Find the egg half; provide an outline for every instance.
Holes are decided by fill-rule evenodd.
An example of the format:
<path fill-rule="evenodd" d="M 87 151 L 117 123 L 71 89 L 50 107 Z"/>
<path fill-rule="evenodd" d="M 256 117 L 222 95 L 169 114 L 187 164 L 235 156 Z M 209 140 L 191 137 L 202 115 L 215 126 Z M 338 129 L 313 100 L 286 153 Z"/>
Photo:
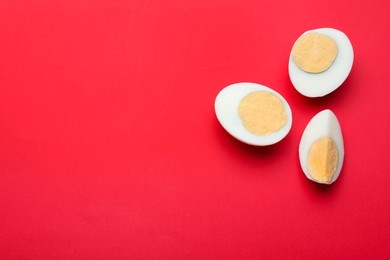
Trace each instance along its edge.
<path fill-rule="evenodd" d="M 324 184 L 330 184 L 337 180 L 341 171 L 344 159 L 344 146 L 341 128 L 338 120 L 333 112 L 327 109 L 320 112 L 312 118 L 304 130 L 299 146 L 299 158 L 302 169 L 307 178 L 313 181 Z"/>
<path fill-rule="evenodd" d="M 354 57 L 353 47 L 347 36 L 341 31 L 331 28 L 322 28 L 307 31 L 300 36 L 294 44 L 290 54 L 288 69 L 291 81 L 296 90 L 303 95 L 309 97 L 322 97 L 336 90 L 347 78 L 352 68 Z"/>
<path fill-rule="evenodd" d="M 225 130 L 235 138 L 247 144 L 258 146 L 265 146 L 277 143 L 285 137 L 291 129 L 292 123 L 292 113 L 289 105 L 285 99 L 278 93 L 271 88 L 255 83 L 244 82 L 230 85 L 221 90 L 217 96 L 214 105 L 217 118 Z"/>

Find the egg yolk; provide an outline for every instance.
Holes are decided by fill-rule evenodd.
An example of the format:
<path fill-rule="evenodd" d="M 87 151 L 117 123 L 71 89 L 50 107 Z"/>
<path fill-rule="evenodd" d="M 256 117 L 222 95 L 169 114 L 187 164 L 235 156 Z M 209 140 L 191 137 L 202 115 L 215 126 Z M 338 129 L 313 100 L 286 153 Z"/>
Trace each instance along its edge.
<path fill-rule="evenodd" d="M 318 139 L 313 143 L 309 151 L 308 156 L 308 169 L 311 176 L 317 181 L 323 183 L 330 183 L 335 172 L 337 167 L 338 161 L 338 152 L 337 147 L 333 140 L 330 137 L 326 136 Z"/>
<path fill-rule="evenodd" d="M 266 136 L 278 131 L 287 124 L 287 115 L 284 104 L 280 98 L 274 94 L 266 91 L 257 91 L 249 94 L 242 99 L 240 103 L 238 108 L 239 116 L 245 128 L 251 133 L 262 136 Z"/>
<path fill-rule="evenodd" d="M 292 57 L 295 64 L 302 70 L 306 72 L 313 73 L 320 73 L 326 70 L 331 66 L 335 59 L 338 53 L 338 48 L 336 42 L 331 38 L 325 35 L 318 33 L 308 33 L 301 36 L 296 42 L 293 47 L 292 52 Z"/>

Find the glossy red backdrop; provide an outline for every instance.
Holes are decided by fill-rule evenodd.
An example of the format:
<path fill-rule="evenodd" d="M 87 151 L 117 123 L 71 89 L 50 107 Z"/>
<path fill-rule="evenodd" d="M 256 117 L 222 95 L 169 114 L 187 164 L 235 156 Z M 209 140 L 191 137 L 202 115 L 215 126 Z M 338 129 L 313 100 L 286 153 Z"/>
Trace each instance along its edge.
<path fill-rule="evenodd" d="M 390 189 L 389 142 L 390 110 L 389 47 L 390 1 L 365 1 L 211 1 L 40 0 L 36 1 L 0 0 L 0 259 L 11 259 L 385 259 L 390 257 Z M 249 147 L 235 140 L 224 131 L 216 119 L 213 108 L 215 96 L 224 86 L 241 81 L 256 82 L 274 88 L 288 100 L 293 112 L 293 128 L 280 144 L 264 148 Z M 355 62 L 350 76 L 341 88 L 325 98 L 310 100 L 297 93 L 290 82 L 287 70 L 288 56 L 293 43 L 303 31 L 321 27 L 332 27 L 345 31 L 354 46 Z M 298 146 L 301 135 L 310 118 L 324 108 L 330 108 L 338 117 L 343 130 L 346 154 L 345 163 L 339 180 L 333 186 L 321 186 L 308 181 L 301 171 L 298 159 Z"/>

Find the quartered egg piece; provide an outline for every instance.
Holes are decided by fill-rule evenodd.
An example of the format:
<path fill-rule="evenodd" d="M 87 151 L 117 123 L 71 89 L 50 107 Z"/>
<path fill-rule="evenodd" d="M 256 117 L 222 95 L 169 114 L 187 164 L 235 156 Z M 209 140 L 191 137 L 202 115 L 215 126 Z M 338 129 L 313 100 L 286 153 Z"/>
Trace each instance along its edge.
<path fill-rule="evenodd" d="M 291 129 L 292 123 L 292 113 L 289 105 L 285 99 L 278 93 L 270 88 L 256 83 L 243 82 L 230 85 L 221 90 L 217 96 L 215 102 L 215 111 L 217 118 L 225 130 L 235 138 L 247 144 L 258 146 L 265 146 L 277 143 L 285 137 Z"/>
<path fill-rule="evenodd" d="M 288 68 L 291 81 L 297 91 L 303 95 L 309 97 L 322 97 L 336 90 L 346 79 L 351 71 L 354 58 L 354 52 L 350 41 L 344 33 L 338 30 L 331 28 L 321 28 L 307 31 L 300 36 L 295 43 L 291 51 Z"/>
<path fill-rule="evenodd" d="M 344 147 L 342 134 L 340 125 L 334 113 L 330 110 L 323 110 L 312 118 L 306 127 L 303 133 L 299 146 L 299 157 L 301 166 L 307 178 L 313 181 L 324 184 L 330 184 L 337 180 L 342 168 L 344 157 Z"/>

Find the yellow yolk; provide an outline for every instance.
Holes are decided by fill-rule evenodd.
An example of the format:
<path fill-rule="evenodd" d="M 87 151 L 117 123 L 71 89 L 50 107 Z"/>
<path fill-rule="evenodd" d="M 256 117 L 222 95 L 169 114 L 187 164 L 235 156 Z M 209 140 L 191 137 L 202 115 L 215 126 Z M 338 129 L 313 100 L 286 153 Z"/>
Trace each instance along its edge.
<path fill-rule="evenodd" d="M 318 33 L 308 33 L 301 36 L 296 42 L 293 47 L 292 52 L 292 57 L 295 64 L 302 70 L 306 72 L 313 73 L 320 73 L 326 70 L 331 66 L 334 61 L 336 57 L 338 52 L 338 48 L 336 42 L 331 38 L 322 34 Z"/>
<path fill-rule="evenodd" d="M 269 135 L 279 130 L 285 126 L 287 122 L 287 116 L 286 111 L 284 105 L 282 101 L 279 97 L 272 93 L 265 91 L 258 91 L 249 94 L 242 99 L 240 103 L 238 108 L 239 116 L 245 128 L 251 133 L 257 135 L 264 136 Z"/>
<path fill-rule="evenodd" d="M 333 175 L 336 170 L 338 162 L 338 152 L 337 147 L 333 140 L 330 137 L 326 136 L 318 139 L 313 143 L 309 151 L 307 160 L 308 164 L 308 168 L 309 172 L 313 179 L 319 182 L 326 183 L 331 182 Z"/>

